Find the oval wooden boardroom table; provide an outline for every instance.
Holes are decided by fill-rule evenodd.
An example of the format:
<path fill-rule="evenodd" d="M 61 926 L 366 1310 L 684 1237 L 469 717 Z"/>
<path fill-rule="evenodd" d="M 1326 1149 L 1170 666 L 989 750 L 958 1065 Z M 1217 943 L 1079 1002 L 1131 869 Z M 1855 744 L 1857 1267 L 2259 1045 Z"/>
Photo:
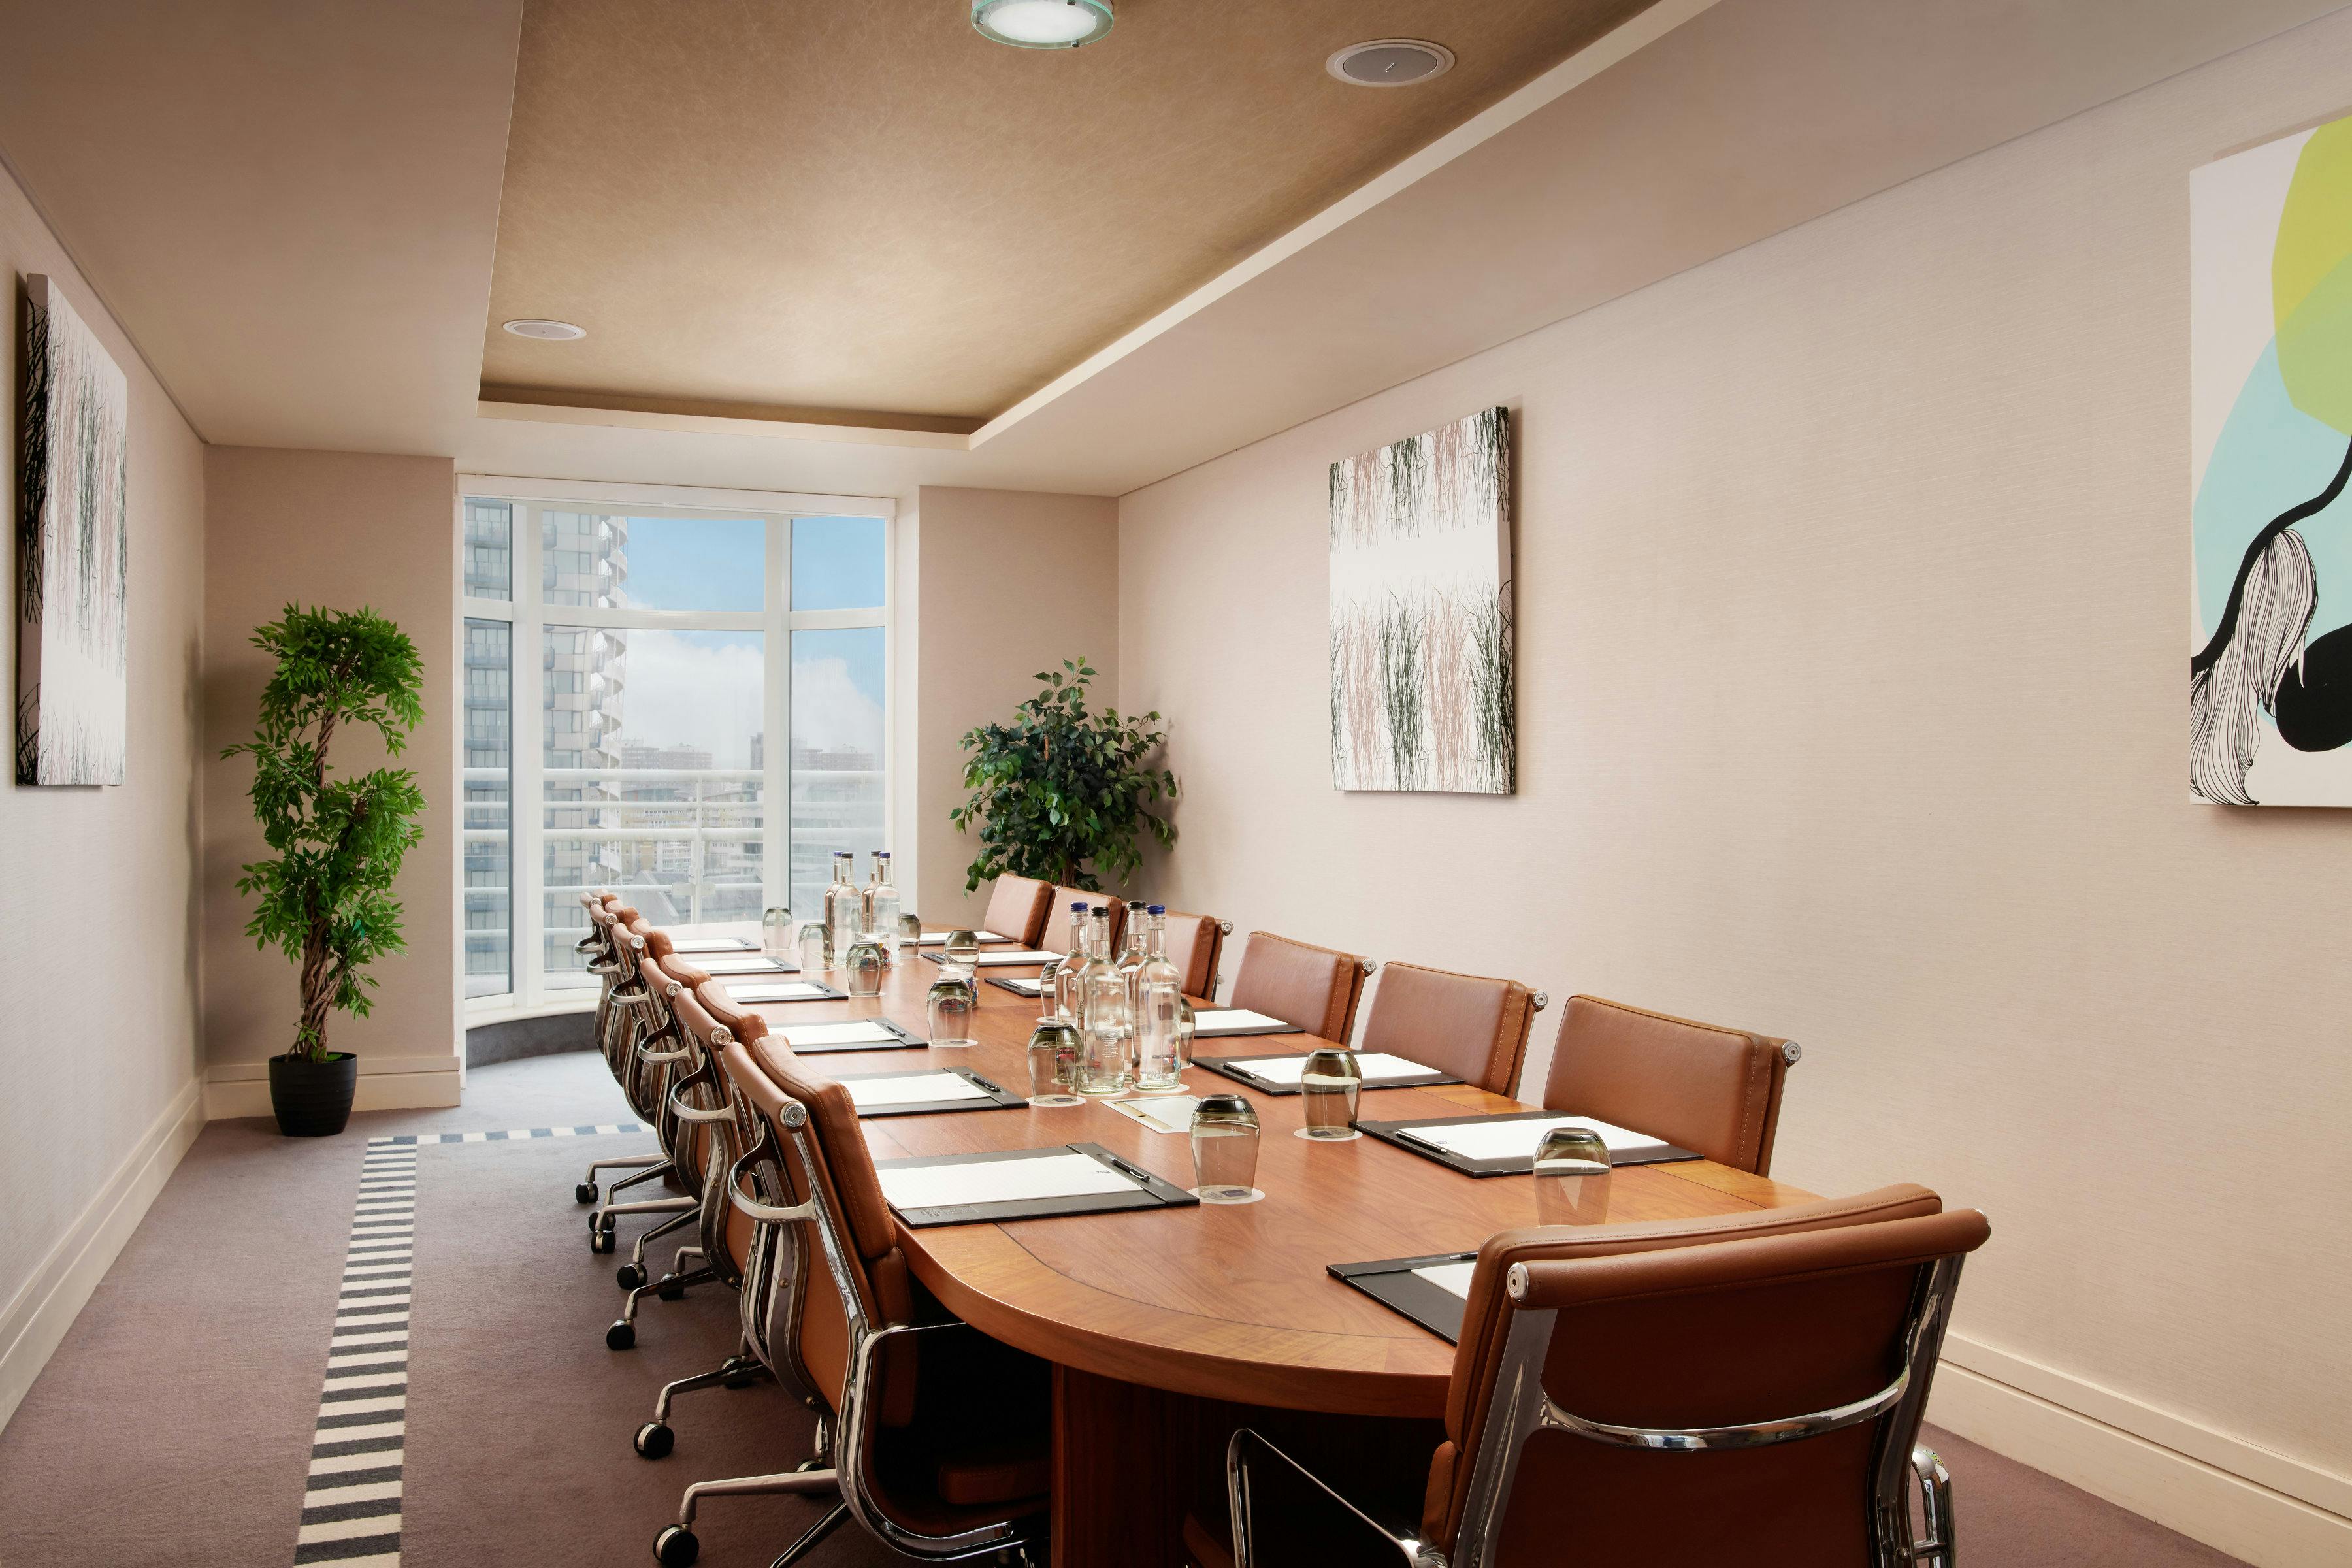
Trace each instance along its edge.
<path fill-rule="evenodd" d="M 1221 1447 L 1234 1407 L 1380 1418 L 1359 1427 L 1400 1429 L 1424 1470 L 1444 1405 L 1454 1346 L 1325 1272 L 1327 1264 L 1473 1250 L 1495 1231 L 1534 1224 L 1532 1177 L 1473 1178 L 1368 1137 L 1336 1143 L 1301 1140 L 1302 1097 L 1259 1094 L 1197 1066 L 1185 1072 L 1186 1093 L 1244 1092 L 1260 1117 L 1259 1202 L 902 1230 L 902 1242 L 916 1276 L 961 1319 L 1055 1365 L 1054 1562 L 1059 1568 L 1181 1562 L 1178 1531 L 1188 1507 L 1223 1510 L 1222 1484 L 1201 1455 Z M 862 1124 L 877 1160 L 1094 1142 L 1184 1189 L 1195 1185 L 1188 1137 L 1156 1132 L 1097 1100 L 1076 1106 L 868 1118 Z M 1036 974 L 1036 967 L 982 967 L 973 1047 L 819 1053 L 806 1059 L 828 1076 L 962 1066 L 1015 1093 L 1027 1093 L 1026 1041 L 1039 1005 L 985 980 Z M 1611 1222 L 1698 1217 L 1811 1200 L 1812 1194 L 1733 1168 L 1696 1161 L 1620 1168 L 1612 1179 Z M 795 1025 L 880 1016 L 927 1037 L 926 997 L 940 965 L 903 952 L 878 997 L 748 1005 L 788 1040 Z M 1368 1090 L 1359 1107 L 1363 1119 L 1391 1120 L 1535 1109 L 1473 1087 Z M 1197 1040 L 1195 1056 L 1274 1055 L 1328 1044 L 1304 1033 Z"/>

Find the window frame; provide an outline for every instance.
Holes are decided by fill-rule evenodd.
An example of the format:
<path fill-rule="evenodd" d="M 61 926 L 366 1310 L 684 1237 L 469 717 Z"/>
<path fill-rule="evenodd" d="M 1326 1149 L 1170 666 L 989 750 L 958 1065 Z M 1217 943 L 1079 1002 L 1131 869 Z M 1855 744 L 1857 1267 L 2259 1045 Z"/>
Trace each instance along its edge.
<path fill-rule="evenodd" d="M 889 498 L 532 479 L 460 473 L 452 511 L 460 545 L 457 610 L 460 651 L 449 690 L 462 716 L 467 687 L 464 624 L 469 619 L 507 623 L 509 629 L 508 827 L 509 989 L 463 999 L 468 1020 L 593 1007 L 594 988 L 550 985 L 545 959 L 544 843 L 549 835 L 543 773 L 542 654 L 545 628 L 551 625 L 603 629 L 757 632 L 762 634 L 762 724 L 777 743 L 762 747 L 762 902 L 769 908 L 788 902 L 792 867 L 791 729 L 793 633 L 804 630 L 881 628 L 883 644 L 882 846 L 897 851 L 896 610 L 898 504 Z M 763 606 L 755 612 L 614 609 L 544 603 L 542 509 L 762 521 L 766 528 Z M 869 608 L 796 611 L 791 608 L 792 526 L 798 518 L 872 517 L 883 523 L 882 605 Z M 511 506 L 507 599 L 478 598 L 467 594 L 466 502 L 478 498 Z M 464 827 L 466 749 L 462 733 L 458 743 L 456 811 L 460 986 L 463 990 L 466 844 L 492 830 Z"/>

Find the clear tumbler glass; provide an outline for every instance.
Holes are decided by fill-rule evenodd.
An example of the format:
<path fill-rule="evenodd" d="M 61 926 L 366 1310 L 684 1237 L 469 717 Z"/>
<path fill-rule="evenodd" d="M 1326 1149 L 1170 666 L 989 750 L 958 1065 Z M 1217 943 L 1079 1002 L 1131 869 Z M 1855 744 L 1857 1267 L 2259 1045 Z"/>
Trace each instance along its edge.
<path fill-rule="evenodd" d="M 780 959 L 792 957 L 794 939 L 794 930 L 790 910 L 785 908 L 768 908 L 763 913 L 761 924 L 761 952 L 768 956 Z"/>
<path fill-rule="evenodd" d="M 1264 1194 L 1253 1187 L 1260 1132 L 1258 1117 L 1247 1100 L 1236 1093 L 1206 1096 L 1195 1110 L 1189 1131 L 1196 1173 L 1195 1194 L 1202 1204 L 1224 1205 L 1254 1203 Z"/>
<path fill-rule="evenodd" d="M 1593 1225 L 1606 1222 L 1612 1166 L 1604 1140 L 1589 1129 L 1562 1126 L 1548 1130 L 1538 1145 L 1533 1165 L 1538 1224 L 1546 1225 Z"/>
<path fill-rule="evenodd" d="M 972 1025 L 977 1001 L 975 985 L 968 972 L 950 969 L 930 985 L 926 1002 L 930 1046 L 937 1047 L 967 1047 L 977 1044 Z"/>
<path fill-rule="evenodd" d="M 1323 1047 L 1311 1053 L 1304 1063 L 1300 1080 L 1306 1123 L 1297 1135 L 1315 1141 L 1344 1141 L 1362 1136 L 1351 1126 L 1356 1117 L 1362 1076 L 1357 1057 L 1349 1050 Z"/>

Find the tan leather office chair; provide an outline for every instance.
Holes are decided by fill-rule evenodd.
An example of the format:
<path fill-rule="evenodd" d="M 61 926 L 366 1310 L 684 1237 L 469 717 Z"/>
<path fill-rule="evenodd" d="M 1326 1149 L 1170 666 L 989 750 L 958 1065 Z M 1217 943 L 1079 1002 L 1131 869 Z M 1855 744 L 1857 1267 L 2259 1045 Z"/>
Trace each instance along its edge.
<path fill-rule="evenodd" d="M 1007 873 L 996 879 L 983 919 L 984 930 L 1035 949 L 1045 933 L 1055 891 L 1053 885 Z"/>
<path fill-rule="evenodd" d="M 634 1054 L 635 1035 L 650 999 L 646 988 L 635 979 L 633 955 L 625 963 L 623 916 L 635 914 L 608 894 L 583 899 L 592 924 L 588 959 L 588 971 L 598 976 L 601 989 L 594 1021 L 594 1038 L 617 1082 L 621 1080 Z M 575 1185 L 575 1201 L 593 1206 L 604 1194 L 599 1185 L 599 1173 L 618 1169 L 643 1173 L 664 1163 L 664 1154 L 593 1160 L 583 1179 Z M 596 1247 L 598 1222 L 591 1216 L 592 1247 Z"/>
<path fill-rule="evenodd" d="M 1181 974 L 1184 994 L 1213 1001 L 1217 984 L 1223 937 L 1231 931 L 1233 923 L 1209 916 L 1187 914 L 1171 910 L 1164 915 L 1166 955 Z"/>
<path fill-rule="evenodd" d="M 1297 942 L 1262 931 L 1250 934 L 1228 1006 L 1260 1012 L 1295 1025 L 1312 1034 L 1344 1044 L 1348 1042 L 1364 981 L 1375 967 L 1368 959 Z"/>
<path fill-rule="evenodd" d="M 1392 962 L 1382 970 L 1358 1049 L 1388 1052 L 1454 1075 L 1493 1093 L 1509 1095 L 1517 1079 L 1535 1013 L 1546 1005 L 1546 997 L 1514 981 L 1485 978 Z"/>
<path fill-rule="evenodd" d="M 670 1216 L 635 1238 L 630 1263 L 617 1272 L 620 1285 L 633 1291 L 645 1285 L 644 1252 L 650 1242 L 689 1223 L 698 1202 L 691 1194 L 698 1173 L 681 1160 L 677 1121 L 667 1105 L 670 1084 L 693 1060 L 672 1007 L 676 995 L 708 977 L 671 953 L 668 935 L 634 920 L 618 935 L 627 981 L 641 999 L 627 1031 L 627 1060 L 619 1077 L 624 1092 L 639 1119 L 653 1128 L 662 1153 L 645 1167 L 612 1184 L 588 1218 L 592 1251 L 612 1253 L 617 1246 L 616 1217 L 625 1215 L 663 1215 Z M 677 1190 L 677 1195 L 624 1203 L 613 1199 L 626 1187 L 658 1179 Z M 622 1319 L 607 1331 L 608 1347 L 619 1350 L 632 1347 L 635 1295 Z"/>
<path fill-rule="evenodd" d="M 702 1173 L 697 1244 L 680 1248 L 667 1280 L 676 1291 L 656 1291 L 667 1300 L 705 1279 L 741 1293 L 766 1289 L 760 1226 L 737 1201 L 734 1166 L 758 1142 L 759 1117 L 739 1088 L 740 1073 L 729 1066 L 729 1057 L 766 1035 L 764 1018 L 736 1007 L 718 982 L 707 980 L 674 1001 L 684 1037 L 696 1047 L 696 1066 L 671 1089 L 672 1113 L 699 1136 L 695 1161 Z M 632 1447 L 643 1458 L 658 1460 L 671 1453 L 676 1438 L 668 1416 L 679 1395 L 715 1386 L 740 1388 L 772 1373 L 754 1348 L 766 1333 L 764 1302 L 756 1300 L 737 1308 L 745 1328 L 740 1347 L 715 1370 L 674 1380 L 658 1390 L 653 1418 L 636 1430 Z M 688 1270 L 688 1258 L 698 1259 L 699 1268 Z"/>
<path fill-rule="evenodd" d="M 1252 1431 L 1237 1431 L 1228 1447 L 1229 1520 L 1235 1568 L 1342 1562 L 1486 1568 L 1552 1562 L 1568 1538 L 1595 1561 L 1641 1563 L 1647 1568 L 1882 1568 L 1952 1567 L 1949 1475 L 1916 1440 L 1963 1261 L 1990 1234 L 1984 1216 L 1969 1209 L 1944 1214 L 1932 1192 L 1905 1185 L 1832 1203 L 1666 1226 L 1513 1230 L 1490 1237 L 1479 1255 L 1449 1391 L 1446 1422 L 1417 1530 L 1386 1529 Z M 1196 1560 L 1215 1559 L 1220 1546 L 1194 1519 L 1185 1533 Z M 1910 1496 L 1916 1477 L 1925 1499 L 1916 1517 Z"/>
<path fill-rule="evenodd" d="M 1717 1163 L 1769 1175 L 1787 1069 L 1802 1056 L 1796 1043 L 1748 1031 L 1707 1025 L 1586 995 L 1575 995 L 1566 1005 L 1543 1095 L 1544 1108 L 1585 1115 L 1670 1141 Z"/>
<path fill-rule="evenodd" d="M 778 1373 L 789 1384 L 800 1378 L 833 1420 L 819 1426 L 833 1462 L 831 1468 L 694 1485 L 688 1489 L 677 1521 L 656 1538 L 656 1558 L 671 1568 L 694 1561 L 698 1550 L 689 1527 L 703 1497 L 836 1489 L 842 1501 L 776 1562 L 789 1564 L 848 1518 L 901 1554 L 937 1561 L 1015 1552 L 1036 1534 L 1048 1500 L 1050 1384 L 1047 1363 L 1005 1347 L 951 1317 L 915 1282 L 847 1090 L 811 1071 L 774 1036 L 749 1047 L 757 1072 L 739 1084 L 763 1123 L 763 1140 L 736 1170 L 766 1182 L 771 1197 L 743 1205 L 761 1224 L 793 1226 L 802 1236 L 800 1271 L 777 1270 L 780 1289 L 799 1292 L 772 1308 L 798 1324 Z"/>
<path fill-rule="evenodd" d="M 1056 885 L 1051 889 L 1049 915 L 1036 946 L 1042 950 L 1066 954 L 1070 952 L 1069 927 L 1070 906 L 1084 902 L 1088 908 L 1108 907 L 1110 919 L 1110 950 L 1115 957 L 1119 952 L 1126 926 L 1127 908 L 1121 900 L 1107 893 L 1087 891 Z"/>

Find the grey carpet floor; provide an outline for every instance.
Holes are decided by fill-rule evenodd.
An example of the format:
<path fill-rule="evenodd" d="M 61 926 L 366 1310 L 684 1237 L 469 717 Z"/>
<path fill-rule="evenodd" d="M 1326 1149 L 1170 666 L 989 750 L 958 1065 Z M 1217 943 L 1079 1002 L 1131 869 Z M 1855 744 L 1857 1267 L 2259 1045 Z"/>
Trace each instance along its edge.
<path fill-rule="evenodd" d="M 585 1053 L 501 1063 L 472 1073 L 463 1108 L 362 1115 L 336 1140 L 282 1140 L 267 1121 L 207 1125 L 0 1436 L 0 1562 L 64 1567 L 291 1564 L 362 1151 L 370 1136 L 621 1122 L 630 1117 L 598 1058 Z M 416 1162 L 416 1220 L 401 1526 L 405 1563 L 640 1564 L 689 1479 L 787 1469 L 811 1451 L 814 1420 L 773 1385 L 686 1395 L 673 1415 L 677 1451 L 659 1463 L 636 1458 L 628 1441 L 663 1381 L 714 1366 L 736 1342 L 732 1300 L 712 1290 L 643 1308 L 637 1350 L 610 1352 L 602 1335 L 618 1310 L 613 1258 L 590 1254 L 570 1188 L 589 1159 L 650 1150 L 648 1134 L 421 1146 Z M 1930 1434 L 1954 1473 L 1966 1559 L 1981 1568 L 2226 1568 L 2233 1560 L 1945 1432 Z M 697 1521 L 706 1564 L 760 1568 L 818 1513 L 815 1502 L 782 1498 L 714 1500 Z M 904 1562 L 849 1527 L 816 1554 L 824 1568 Z"/>

